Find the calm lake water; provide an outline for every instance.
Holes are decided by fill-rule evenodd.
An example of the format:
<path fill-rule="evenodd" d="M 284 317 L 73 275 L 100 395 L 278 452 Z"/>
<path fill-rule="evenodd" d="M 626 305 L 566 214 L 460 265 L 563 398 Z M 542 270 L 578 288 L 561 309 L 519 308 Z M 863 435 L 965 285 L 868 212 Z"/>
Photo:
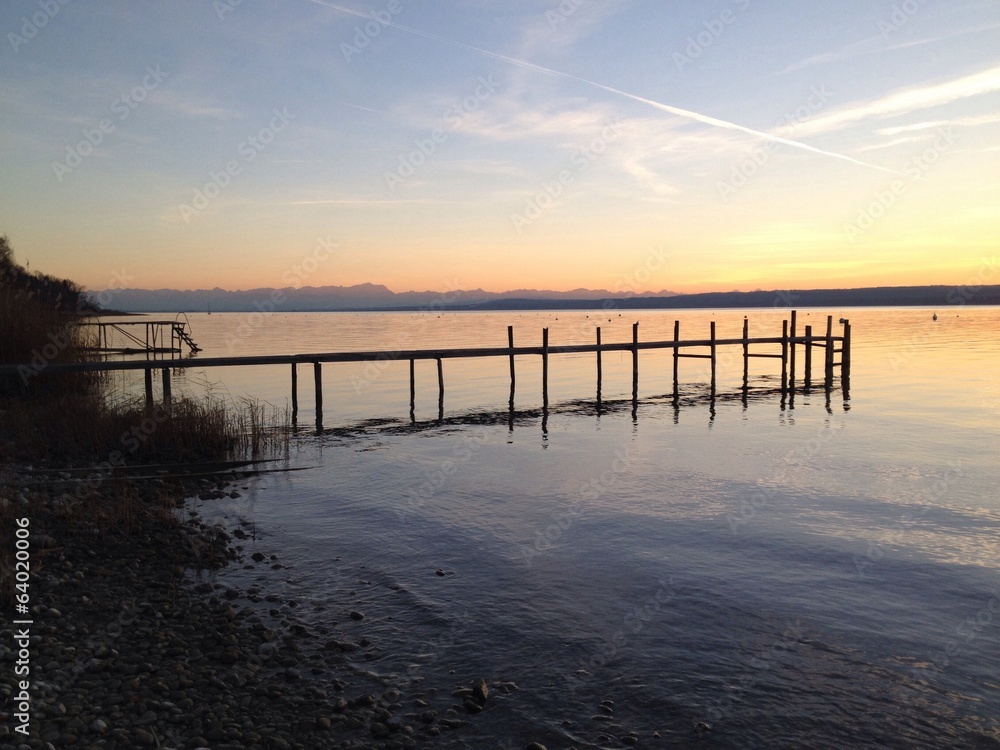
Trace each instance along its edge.
<path fill-rule="evenodd" d="M 238 501 L 198 504 L 205 517 L 253 522 L 257 540 L 247 548 L 277 555 L 284 569 L 225 570 L 219 580 L 243 586 L 260 582 L 299 603 L 294 615 L 316 632 L 368 638 L 372 645 L 349 655 L 361 676 L 422 693 L 433 709 L 452 705 L 451 691 L 480 677 L 519 686 L 507 696 L 498 693 L 456 738 L 440 737 L 440 747 L 621 747 L 633 731 L 642 747 L 1000 747 L 1000 308 L 801 310 L 798 323 L 824 331 L 827 314 L 851 318 L 854 337 L 851 394 L 814 392 L 785 403 L 772 390 L 780 370 L 776 360 L 751 360 L 752 384 L 763 392 L 747 402 L 705 399 L 706 362 L 686 359 L 680 372 L 685 403 L 674 410 L 669 353 L 641 353 L 638 409 L 630 404 L 631 354 L 604 355 L 603 409 L 596 408 L 594 355 L 552 357 L 547 420 L 542 418 L 540 358 L 518 360 L 515 420 L 509 420 L 507 360 L 445 361 L 445 422 L 438 424 L 435 364 L 419 362 L 414 429 L 409 426 L 409 363 L 324 366 L 326 434 L 314 435 L 311 370 L 300 370 L 300 426 L 288 464 L 309 470 L 259 477 Z M 720 338 L 739 336 L 745 314 L 755 336 L 781 335 L 781 310 L 442 314 L 224 314 L 188 316 L 203 356 L 504 345 L 511 324 L 517 345 L 539 344 L 545 326 L 552 344 L 591 343 L 600 324 L 604 342 L 631 341 L 631 324 L 638 319 L 641 340 L 670 339 L 676 318 L 683 338 L 706 338 L 712 320 Z M 191 393 L 237 398 L 246 393 L 283 407 L 289 400 L 289 368 L 189 370 L 179 385 Z M 719 394 L 735 393 L 743 373 L 735 347 L 719 359 Z M 361 624 L 346 617 L 351 608 L 367 613 Z M 380 419 L 352 432 L 340 428 Z"/>

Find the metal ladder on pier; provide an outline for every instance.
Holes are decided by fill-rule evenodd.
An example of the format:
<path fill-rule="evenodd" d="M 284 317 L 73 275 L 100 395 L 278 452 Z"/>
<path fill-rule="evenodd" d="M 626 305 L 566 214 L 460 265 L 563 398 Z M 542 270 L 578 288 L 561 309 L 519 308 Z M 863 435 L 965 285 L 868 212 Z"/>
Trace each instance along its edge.
<path fill-rule="evenodd" d="M 201 349 L 196 343 L 187 331 L 184 323 L 175 322 L 172 328 L 173 336 L 178 340 L 184 343 L 188 346 L 191 353 L 196 353 L 201 351 Z"/>

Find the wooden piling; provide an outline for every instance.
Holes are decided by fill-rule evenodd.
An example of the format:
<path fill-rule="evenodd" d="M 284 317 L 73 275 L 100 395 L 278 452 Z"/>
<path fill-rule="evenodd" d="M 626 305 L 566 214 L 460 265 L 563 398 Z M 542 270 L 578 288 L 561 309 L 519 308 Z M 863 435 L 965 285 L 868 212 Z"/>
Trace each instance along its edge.
<path fill-rule="evenodd" d="M 675 320 L 673 340 L 674 344 L 673 351 L 673 400 L 676 404 L 679 398 L 679 353 L 680 349 L 679 344 L 679 320 Z"/>
<path fill-rule="evenodd" d="M 850 377 L 851 359 L 851 326 L 849 321 L 845 320 L 843 326 L 843 332 L 841 364 L 841 379 L 844 380 Z"/>
<path fill-rule="evenodd" d="M 318 430 L 322 429 L 323 409 L 322 372 L 322 366 L 320 362 L 316 361 L 314 365 L 315 406 L 317 427 Z"/>
<path fill-rule="evenodd" d="M 597 375 L 597 401 L 600 405 L 602 398 L 602 353 L 600 348 L 602 343 L 602 336 L 601 327 L 598 326 L 596 330 L 596 341 L 597 349 L 596 353 Z"/>
<path fill-rule="evenodd" d="M 790 390 L 794 391 L 796 374 L 796 346 L 795 341 L 797 330 L 797 310 L 792 310 L 790 314 L 790 324 L 788 344 L 790 348 L 789 355 L 789 386 Z"/>
<path fill-rule="evenodd" d="M 508 326 L 508 346 L 512 352 L 509 356 L 509 363 L 510 377 L 511 393 L 513 394 L 515 387 L 515 383 L 516 379 L 515 374 L 515 358 L 513 353 L 514 345 L 514 337 L 513 326 Z"/>
<path fill-rule="evenodd" d="M 781 345 L 781 392 L 783 396 L 788 392 L 789 380 L 789 321 L 783 319 Z"/>
<path fill-rule="evenodd" d="M 438 419 L 439 421 L 443 420 L 444 414 L 444 389 L 443 366 L 442 358 L 438 357 L 436 360 L 437 364 L 437 369 L 439 389 L 438 408 Z"/>
<path fill-rule="evenodd" d="M 745 315 L 743 322 L 742 342 L 743 356 L 743 383 L 742 388 L 744 392 L 744 398 L 748 390 L 749 378 L 749 325 L 747 317 Z"/>
<path fill-rule="evenodd" d="M 145 399 L 147 410 L 152 410 L 154 405 L 153 392 L 152 372 L 151 368 L 146 368 L 144 371 Z"/>
<path fill-rule="evenodd" d="M 811 388 L 812 364 L 813 337 L 811 324 L 805 327 L 805 355 L 803 388 L 807 393 Z"/>
<path fill-rule="evenodd" d="M 834 363 L 834 344 L 832 332 L 833 316 L 829 315 L 827 321 L 827 326 L 825 346 L 825 373 L 824 388 L 828 391 L 832 388 Z"/>
<path fill-rule="evenodd" d="M 710 351 L 711 373 L 711 395 L 714 400 L 716 390 L 717 358 L 716 331 L 716 324 L 713 320 L 710 324 Z"/>
<path fill-rule="evenodd" d="M 412 418 L 415 409 L 415 361 L 412 357 L 409 362 L 410 410 Z"/>
<path fill-rule="evenodd" d="M 632 391 L 633 402 L 636 402 L 638 398 L 638 365 L 639 361 L 638 338 L 638 334 L 639 322 L 634 322 L 633 327 L 632 358 L 633 362 Z"/>
<path fill-rule="evenodd" d="M 172 403 L 171 380 L 171 376 L 169 368 L 163 368 L 161 372 L 163 383 L 163 402 L 164 408 L 169 409 Z"/>
<path fill-rule="evenodd" d="M 549 354 L 548 350 L 549 346 L 549 328 L 543 328 L 542 358 L 543 362 L 543 405 L 547 410 L 548 404 L 548 364 Z"/>

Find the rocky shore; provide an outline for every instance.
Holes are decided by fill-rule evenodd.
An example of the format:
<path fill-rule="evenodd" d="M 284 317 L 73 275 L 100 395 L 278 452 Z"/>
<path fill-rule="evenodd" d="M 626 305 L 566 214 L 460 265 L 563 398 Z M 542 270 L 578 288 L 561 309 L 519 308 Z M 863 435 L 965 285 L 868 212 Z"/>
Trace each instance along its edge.
<path fill-rule="evenodd" d="M 463 747 L 462 727 L 482 710 L 490 696 L 485 680 L 457 689 L 450 695 L 404 694 L 346 668 L 347 653 L 359 644 L 330 635 L 312 633 L 289 617 L 267 624 L 254 602 L 295 606 L 258 590 L 238 591 L 215 582 L 210 570 L 228 564 L 269 564 L 261 553 L 245 556 L 242 532 L 208 525 L 183 510 L 184 497 L 199 493 L 204 497 L 238 491 L 221 480 L 168 486 L 161 480 L 134 488 L 141 498 L 127 529 L 97 529 L 73 514 L 70 478 L 32 485 L 24 475 L 9 470 L 0 486 L 7 516 L 30 518 L 30 730 L 27 737 L 16 731 L 15 709 L 18 692 L 16 625 L 3 625 L 0 638 L 0 689 L 4 707 L 0 717 L 0 746 L 19 748 L 256 748 L 265 749 Z"/>

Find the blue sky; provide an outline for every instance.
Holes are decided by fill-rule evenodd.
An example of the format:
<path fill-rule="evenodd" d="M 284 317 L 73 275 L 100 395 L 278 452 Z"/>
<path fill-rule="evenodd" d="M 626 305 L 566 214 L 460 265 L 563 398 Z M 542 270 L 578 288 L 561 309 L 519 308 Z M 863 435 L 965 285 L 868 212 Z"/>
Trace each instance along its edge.
<path fill-rule="evenodd" d="M 0 225 L 22 262 L 98 290 L 116 285 L 189 288 L 281 286 L 291 269 L 301 285 L 382 283 L 394 290 L 464 288 L 606 288 L 690 291 L 993 281 L 1000 213 L 1000 3 L 983 1 L 703 2 L 534 2 L 469 0 L 447 3 L 211 0 L 186 2 L 5 2 L 0 22 Z"/>

